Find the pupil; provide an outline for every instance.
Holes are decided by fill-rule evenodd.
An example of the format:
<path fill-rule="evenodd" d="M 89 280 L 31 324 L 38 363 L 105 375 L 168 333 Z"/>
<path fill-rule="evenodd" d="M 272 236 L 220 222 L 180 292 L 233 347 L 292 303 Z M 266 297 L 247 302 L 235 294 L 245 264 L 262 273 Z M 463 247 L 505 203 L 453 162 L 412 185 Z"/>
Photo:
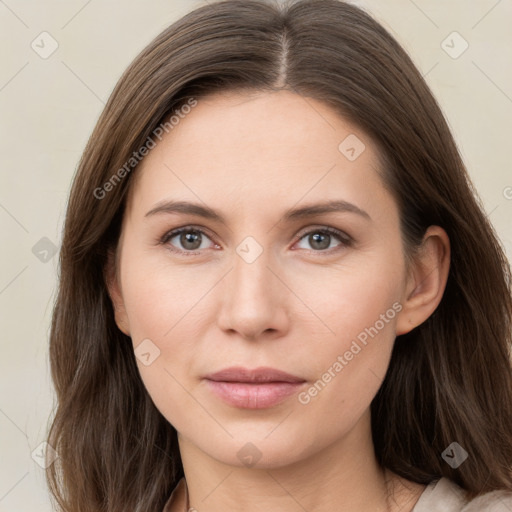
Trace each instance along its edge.
<path fill-rule="evenodd" d="M 201 244 L 200 235 L 196 233 L 190 232 L 182 233 L 182 234 L 180 238 L 180 241 L 185 248 L 194 250 L 198 248 Z M 192 244 L 192 246 L 189 245 Z"/>
<path fill-rule="evenodd" d="M 312 235 L 310 235 L 310 240 L 311 246 L 315 248 L 315 243 L 317 249 L 325 249 L 329 247 L 330 243 L 330 235 L 326 234 L 316 233 Z"/>

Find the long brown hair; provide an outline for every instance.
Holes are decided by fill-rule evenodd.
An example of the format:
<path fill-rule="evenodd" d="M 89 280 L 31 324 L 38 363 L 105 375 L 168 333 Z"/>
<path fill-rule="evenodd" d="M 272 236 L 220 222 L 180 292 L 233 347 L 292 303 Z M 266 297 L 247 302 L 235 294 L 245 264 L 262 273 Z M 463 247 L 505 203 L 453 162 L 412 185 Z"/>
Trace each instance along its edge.
<path fill-rule="evenodd" d="M 472 496 L 497 489 L 512 490 L 512 382 L 511 359 L 512 305 L 510 267 L 494 230 L 484 213 L 442 113 L 417 68 L 392 36 L 360 8 L 337 0 L 299 0 L 282 4 L 261 0 L 224 0 L 196 9 L 163 31 L 140 53 L 119 80 L 85 148 L 71 189 L 60 257 L 60 281 L 50 335 L 51 372 L 58 402 L 47 440 L 60 456 L 46 471 L 50 490 L 62 510 L 69 512 L 160 511 L 183 473 L 175 430 L 156 408 L 140 379 L 131 340 L 118 329 L 105 283 L 107 252 L 117 246 L 126 197 L 137 165 L 125 166 L 161 123 L 184 104 L 214 91 L 236 90 L 275 91 L 283 88 L 326 103 L 365 132 L 375 142 L 384 161 L 383 176 L 400 209 L 401 225 L 406 255 L 413 255 L 428 225 L 444 227 L 451 240 L 451 266 L 445 293 L 435 313 L 411 332 L 396 338 L 389 369 L 371 406 L 373 439 L 378 463 L 407 479 L 424 484 L 444 476 L 459 484 Z M 440 455 L 453 442 L 457 442 L 470 454 L 464 463 L 453 470 Z"/>

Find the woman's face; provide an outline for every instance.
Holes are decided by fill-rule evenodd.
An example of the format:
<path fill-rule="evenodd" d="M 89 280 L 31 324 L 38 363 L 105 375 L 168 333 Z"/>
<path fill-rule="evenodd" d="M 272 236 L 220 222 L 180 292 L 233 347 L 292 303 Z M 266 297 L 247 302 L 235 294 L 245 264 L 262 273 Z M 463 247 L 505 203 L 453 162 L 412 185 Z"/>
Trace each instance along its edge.
<path fill-rule="evenodd" d="M 250 459 L 268 467 L 290 463 L 312 455 L 366 426 L 370 404 L 386 373 L 405 295 L 406 273 L 397 205 L 378 175 L 379 158 L 371 139 L 322 103 L 283 91 L 276 93 L 213 95 L 203 99 L 143 158 L 130 194 L 118 249 L 119 300 L 117 305 L 118 325 L 131 336 L 141 377 L 157 408 L 187 441 L 220 462 L 240 466 Z M 296 376 L 297 383 L 283 383 L 281 377 L 269 375 L 267 384 L 240 383 L 250 377 L 234 373 L 218 377 L 222 382 L 213 383 L 205 377 L 230 367 L 275 369 Z M 182 234 L 171 232 L 185 227 Z"/>

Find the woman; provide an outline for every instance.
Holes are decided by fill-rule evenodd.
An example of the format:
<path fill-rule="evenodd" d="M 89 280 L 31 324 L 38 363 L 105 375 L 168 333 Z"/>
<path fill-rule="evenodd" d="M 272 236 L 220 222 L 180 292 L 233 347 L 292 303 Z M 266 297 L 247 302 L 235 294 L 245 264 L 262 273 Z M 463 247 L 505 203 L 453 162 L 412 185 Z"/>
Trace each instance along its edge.
<path fill-rule="evenodd" d="M 52 375 L 60 402 L 47 439 L 61 457 L 47 469 L 50 488 L 62 510 L 147 511 L 217 510 L 353 511 L 512 510 L 512 409 L 510 268 L 501 246 L 476 197 L 454 141 L 435 99 L 406 53 L 382 27 L 360 9 L 336 0 L 303 0 L 281 5 L 257 0 L 226 0 L 196 9 L 160 34 L 130 65 L 113 92 L 83 154 L 70 195 L 61 254 L 61 275 L 50 340 Z"/>

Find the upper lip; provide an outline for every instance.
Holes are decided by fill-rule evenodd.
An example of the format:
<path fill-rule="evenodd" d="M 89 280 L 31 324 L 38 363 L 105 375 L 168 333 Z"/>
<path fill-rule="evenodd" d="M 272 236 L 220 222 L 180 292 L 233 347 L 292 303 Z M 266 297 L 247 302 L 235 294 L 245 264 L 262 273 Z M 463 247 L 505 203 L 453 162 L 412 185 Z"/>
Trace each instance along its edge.
<path fill-rule="evenodd" d="M 242 367 L 230 367 L 208 375 L 205 378 L 212 381 L 231 382 L 265 383 L 274 382 L 289 382 L 291 383 L 302 382 L 306 380 L 280 370 L 268 367 L 260 367 L 253 369 L 249 369 Z"/>

